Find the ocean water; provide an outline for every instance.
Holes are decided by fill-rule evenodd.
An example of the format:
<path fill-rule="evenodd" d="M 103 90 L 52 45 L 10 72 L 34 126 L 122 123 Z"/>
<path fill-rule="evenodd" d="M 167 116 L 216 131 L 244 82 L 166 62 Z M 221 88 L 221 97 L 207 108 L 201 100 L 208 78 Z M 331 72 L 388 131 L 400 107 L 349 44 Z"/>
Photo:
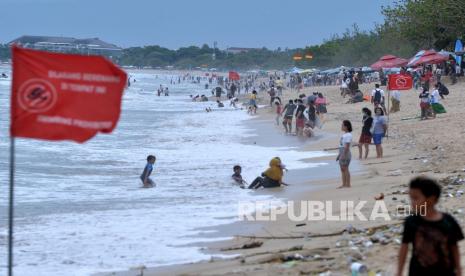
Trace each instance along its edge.
<path fill-rule="evenodd" d="M 244 122 L 251 118 L 244 111 L 227 108 L 218 111 L 213 103 L 194 103 L 189 100 L 189 94 L 208 93 L 201 84 L 183 83 L 170 86 L 171 75 L 135 72 L 130 73 L 136 80 L 124 94 L 123 110 L 117 129 L 110 135 L 101 134 L 84 144 L 68 142 L 51 142 L 28 139 L 16 139 L 15 275 L 85 275 L 105 271 L 124 270 L 137 265 L 155 266 L 195 261 L 210 258 L 194 247 L 178 247 L 183 244 L 209 240 L 205 238 L 194 238 L 198 227 L 219 225 L 232 222 L 237 212 L 237 202 L 266 198 L 233 185 L 230 179 L 233 165 L 240 164 L 247 169 L 242 173 L 249 181 L 265 169 L 268 162 L 273 156 L 280 156 L 289 168 L 296 169 L 322 165 L 302 162 L 302 159 L 325 154 L 321 153 L 299 152 L 292 148 L 275 148 L 240 144 L 244 137 L 254 135 Z M 9 140 L 8 136 L 10 81 L 0 79 L 0 227 L 0 276 L 6 273 L 6 258 Z M 157 156 L 153 177 L 158 186 L 153 189 L 140 189 L 139 176 L 146 163 L 145 158 L 149 153 Z M 161 83 L 170 87 L 170 97 L 157 97 L 155 91 Z M 1 65 L 0 72 L 9 72 L 9 68 Z M 207 106 L 215 110 L 210 113 L 205 112 Z"/>

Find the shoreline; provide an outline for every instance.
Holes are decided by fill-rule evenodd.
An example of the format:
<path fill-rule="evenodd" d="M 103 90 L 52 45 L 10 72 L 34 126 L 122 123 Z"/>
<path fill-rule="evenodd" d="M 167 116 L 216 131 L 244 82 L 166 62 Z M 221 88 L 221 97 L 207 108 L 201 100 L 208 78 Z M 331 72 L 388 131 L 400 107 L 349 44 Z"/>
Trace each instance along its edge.
<path fill-rule="evenodd" d="M 341 200 L 367 201 L 367 209 L 372 208 L 375 203 L 374 196 L 384 192 L 385 197 L 384 201 L 391 216 L 392 221 L 305 221 L 306 225 L 301 226 L 285 217 L 278 217 L 278 221 L 268 222 L 246 222 L 234 223 L 218 230 L 224 233 L 231 231 L 235 236 L 231 240 L 206 244 L 209 253 L 218 252 L 232 254 L 230 259 L 213 258 L 209 261 L 144 269 L 144 275 L 244 275 L 305 274 L 312 275 L 331 271 L 335 275 L 347 275 L 349 268 L 348 258 L 367 264 L 370 271 L 381 272 L 385 275 L 395 274 L 397 252 L 401 230 L 402 218 L 394 216 L 397 206 L 408 204 L 407 183 L 412 177 L 423 174 L 439 179 L 445 190 L 441 200 L 443 210 L 453 213 L 463 227 L 465 220 L 463 209 L 460 195 L 454 196 L 458 189 L 465 189 L 464 182 L 458 181 L 465 171 L 462 159 L 465 149 L 453 139 L 462 136 L 465 131 L 459 121 L 451 118 L 465 116 L 462 106 L 465 102 L 461 94 L 465 85 L 461 83 L 454 86 L 449 86 L 450 94 L 444 103 L 449 113 L 443 114 L 434 120 L 422 121 L 409 119 L 418 113 L 418 97 L 415 89 L 402 94 L 401 111 L 390 116 L 389 138 L 384 140 L 385 157 L 381 159 L 373 158 L 374 146 L 370 148 L 370 158 L 359 161 L 363 169 L 363 174 L 353 175 L 351 189 L 336 189 L 340 180 L 339 171 L 334 172 L 334 178 L 315 181 L 310 184 L 321 187 L 321 189 L 299 193 L 294 200 L 343 201 Z M 339 122 L 346 118 L 354 123 L 354 141 L 357 141 L 361 125 L 360 111 L 362 107 L 373 107 L 368 103 L 348 104 L 341 98 L 337 87 L 314 87 L 301 91 L 308 95 L 308 91 L 317 90 L 329 98 L 327 121 L 324 127 L 325 132 L 334 133 L 332 137 L 304 145 L 303 150 L 312 151 L 335 147 L 338 143 Z M 263 243 L 259 247 L 248 249 L 237 249 L 251 241 Z M 102 275 L 139 275 L 139 269 Z M 269 109 L 261 109 L 262 116 L 273 119 L 273 112 Z M 306 258 L 301 260 L 283 261 L 297 253 Z M 352 147 L 353 161 L 358 158 L 358 150 Z M 372 85 L 362 85 L 362 91 L 370 91 Z M 373 241 L 373 236 L 383 236 L 382 240 Z M 465 256 L 463 246 L 461 246 L 461 256 Z M 371 241 L 371 245 L 365 246 L 366 241 Z M 450 135 L 440 135 L 446 132 Z"/>
<path fill-rule="evenodd" d="M 244 144 L 252 144 L 264 147 L 291 148 L 296 151 L 315 152 L 325 153 L 328 156 L 322 156 L 310 157 L 300 160 L 305 163 L 314 163 L 318 166 L 299 169 L 290 169 L 285 175 L 285 179 L 292 182 L 292 186 L 283 188 L 268 190 L 262 190 L 253 191 L 259 195 L 271 195 L 277 200 L 284 200 L 289 201 L 296 200 L 301 200 L 299 194 L 312 192 L 317 192 L 328 188 L 328 183 L 332 183 L 337 179 L 331 176 L 335 170 L 339 170 L 338 164 L 335 160 L 335 153 L 322 151 L 321 145 L 328 145 L 328 139 L 338 139 L 338 134 L 332 130 L 326 131 L 318 130 L 315 136 L 304 141 L 295 136 L 286 136 L 274 123 L 274 113 L 272 113 L 270 108 L 261 108 L 256 116 L 245 122 L 246 127 L 257 134 L 251 137 L 247 137 L 241 142 Z M 235 255 L 233 254 L 225 254 L 221 249 L 229 246 L 235 243 L 236 236 L 252 236 L 263 229 L 263 224 L 238 220 L 231 223 L 192 229 L 198 231 L 205 231 L 195 235 L 196 238 L 208 237 L 209 238 L 219 238 L 224 240 L 219 241 L 195 242 L 183 245 L 178 247 L 199 247 L 201 251 L 215 259 L 219 254 L 228 259 L 228 255 Z M 183 266 L 191 264 L 202 263 L 206 261 L 202 261 L 187 264 L 183 263 L 179 264 L 165 265 L 144 269 L 144 275 L 173 275 L 179 266 Z M 93 275 L 124 275 L 131 276 L 136 270 L 136 275 L 138 274 L 137 269 L 132 269 L 127 271 L 97 273 Z M 358 175 L 363 174 L 363 169 L 358 160 L 354 160 L 355 168 L 354 172 Z M 304 174 L 310 171 L 314 172 L 318 169 L 318 172 L 310 176 Z M 264 161 L 264 169 L 266 166 L 266 161 Z M 331 144 L 337 146 L 337 142 Z M 276 139 L 269 139 L 270 136 Z M 134 268 L 141 268 L 142 266 Z"/>

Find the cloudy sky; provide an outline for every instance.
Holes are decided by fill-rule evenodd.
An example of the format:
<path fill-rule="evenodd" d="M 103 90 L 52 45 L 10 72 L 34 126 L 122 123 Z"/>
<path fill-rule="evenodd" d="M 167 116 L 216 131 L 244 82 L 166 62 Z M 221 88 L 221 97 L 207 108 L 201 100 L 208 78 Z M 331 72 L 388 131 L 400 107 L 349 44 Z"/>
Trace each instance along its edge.
<path fill-rule="evenodd" d="M 220 48 L 231 46 L 246 47 L 291 48 L 317 44 L 337 33 L 341 33 L 356 22 L 363 30 L 372 29 L 376 21 L 382 23 L 381 6 L 391 4 L 393 0 L 357 0 L 351 1 L 339 0 L 200 0 L 20 0 L 2 0 L 0 16 L 0 43 L 6 43 L 22 35 L 70 36 L 79 38 L 98 37 L 105 41 L 124 47 L 150 45 L 159 45 L 174 49 L 184 46 L 207 44 L 212 45 L 215 40 Z"/>

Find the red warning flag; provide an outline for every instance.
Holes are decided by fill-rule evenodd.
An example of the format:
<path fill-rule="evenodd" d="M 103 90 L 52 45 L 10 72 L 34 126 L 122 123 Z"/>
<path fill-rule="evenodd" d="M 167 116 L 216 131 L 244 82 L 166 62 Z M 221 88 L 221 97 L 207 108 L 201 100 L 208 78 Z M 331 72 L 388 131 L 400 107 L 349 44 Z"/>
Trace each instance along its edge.
<path fill-rule="evenodd" d="M 122 95 L 127 81 L 127 74 L 104 57 L 75 55 L 32 50 L 13 46 L 12 50 L 13 66 L 13 74 L 11 98 L 11 120 L 10 133 L 12 137 L 21 137 L 51 140 L 73 140 L 81 143 L 95 136 L 98 132 L 109 133 L 115 128 L 120 116 Z"/>
<path fill-rule="evenodd" d="M 408 90 L 412 89 L 413 85 L 413 80 L 411 76 L 407 74 L 392 74 L 388 75 L 388 89 L 391 90 Z"/>

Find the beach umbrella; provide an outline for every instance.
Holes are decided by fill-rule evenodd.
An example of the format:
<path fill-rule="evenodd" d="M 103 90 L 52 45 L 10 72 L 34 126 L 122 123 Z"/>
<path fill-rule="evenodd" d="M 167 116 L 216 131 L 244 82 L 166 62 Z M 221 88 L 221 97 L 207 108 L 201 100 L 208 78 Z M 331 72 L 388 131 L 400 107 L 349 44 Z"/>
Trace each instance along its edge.
<path fill-rule="evenodd" d="M 303 58 L 302 54 L 298 53 L 297 53 L 293 55 L 293 60 L 298 61 L 303 59 Z"/>
<path fill-rule="evenodd" d="M 288 71 L 291 73 L 299 73 L 303 70 L 302 69 L 295 67 L 292 68 Z"/>
<path fill-rule="evenodd" d="M 435 64 L 443 62 L 449 59 L 449 55 L 444 55 L 439 53 L 434 50 L 421 50 L 411 59 L 410 60 L 407 65 L 409 67 L 415 67 L 422 64 Z"/>
<path fill-rule="evenodd" d="M 363 66 L 361 70 L 362 70 L 362 72 L 366 73 L 370 73 L 374 71 L 371 67 Z"/>
<path fill-rule="evenodd" d="M 229 79 L 232 80 L 239 80 L 240 78 L 239 74 L 237 72 L 233 71 L 229 71 Z"/>
<path fill-rule="evenodd" d="M 370 66 L 373 70 L 379 70 L 385 68 L 393 68 L 405 66 L 407 64 L 408 60 L 394 56 L 395 55 L 386 55 L 382 57 L 376 62 Z"/>

